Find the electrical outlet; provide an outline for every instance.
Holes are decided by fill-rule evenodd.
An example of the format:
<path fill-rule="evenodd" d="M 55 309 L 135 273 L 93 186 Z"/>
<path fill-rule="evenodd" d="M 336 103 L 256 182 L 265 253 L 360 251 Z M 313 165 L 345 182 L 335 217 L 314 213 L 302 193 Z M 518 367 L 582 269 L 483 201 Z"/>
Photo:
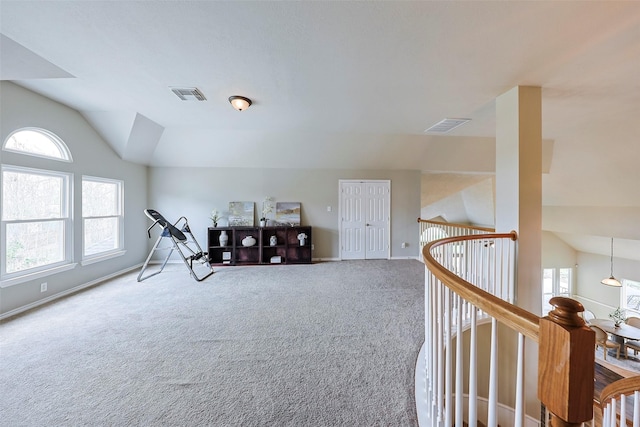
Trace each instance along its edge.
<path fill-rule="evenodd" d="M 406 242 L 403 242 L 401 245 L 402 248 L 406 248 L 407 244 Z"/>
<path fill-rule="evenodd" d="M 312 251 L 316 248 L 314 248 L 314 244 L 311 244 L 311 249 Z"/>
<path fill-rule="evenodd" d="M 327 206 L 327 212 L 331 212 L 332 211 L 332 207 L 331 206 Z"/>
<path fill-rule="evenodd" d="M 42 284 L 41 282 L 41 288 L 40 286 L 41 292 L 46 292 L 47 290 L 47 282 L 43 282 Z"/>

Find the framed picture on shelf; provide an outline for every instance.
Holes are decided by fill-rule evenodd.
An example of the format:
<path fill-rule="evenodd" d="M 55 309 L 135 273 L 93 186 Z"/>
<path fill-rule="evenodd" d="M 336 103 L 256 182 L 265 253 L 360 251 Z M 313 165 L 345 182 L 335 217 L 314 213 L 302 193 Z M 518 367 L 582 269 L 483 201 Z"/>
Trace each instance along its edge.
<path fill-rule="evenodd" d="M 229 202 L 229 226 L 254 226 L 254 202 Z"/>
<path fill-rule="evenodd" d="M 293 226 L 299 226 L 300 224 L 301 205 L 300 202 L 276 202 L 276 214 L 275 221 L 279 224 Z"/>

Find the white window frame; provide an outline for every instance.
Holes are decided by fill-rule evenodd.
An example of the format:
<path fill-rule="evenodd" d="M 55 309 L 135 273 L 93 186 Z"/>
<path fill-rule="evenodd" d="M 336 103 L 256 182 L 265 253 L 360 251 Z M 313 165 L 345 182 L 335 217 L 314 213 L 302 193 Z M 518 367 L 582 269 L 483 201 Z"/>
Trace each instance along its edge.
<path fill-rule="evenodd" d="M 52 176 L 62 178 L 64 193 L 62 197 L 61 216 L 53 218 L 19 219 L 6 220 L 0 215 L 0 250 L 3 255 L 0 259 L 0 287 L 5 287 L 47 276 L 54 273 L 71 269 L 75 267 L 73 260 L 73 174 L 65 172 L 31 168 L 3 164 L 0 169 L 0 173 L 4 175 L 4 171 L 45 176 Z M 6 232 L 8 224 L 16 224 L 36 222 L 59 221 L 63 221 L 63 245 L 64 255 L 61 261 L 14 272 L 7 273 L 6 266 L 6 257 L 7 251 Z M 0 189 L 0 201 L 3 197 L 4 185 Z"/>
<path fill-rule="evenodd" d="M 124 181 L 115 179 L 83 175 L 82 178 L 82 184 L 86 181 L 97 182 L 102 183 L 115 184 L 118 192 L 116 197 L 117 211 L 116 215 L 94 216 L 85 216 L 84 211 L 82 214 L 82 259 L 81 264 L 86 265 L 124 255 L 126 252 L 124 249 Z M 102 219 L 105 218 L 116 218 L 118 226 L 117 244 L 116 248 L 88 255 L 85 255 L 86 248 L 85 231 L 85 223 L 87 219 Z M 84 199 L 84 192 L 82 196 Z"/>
<path fill-rule="evenodd" d="M 571 297 L 573 293 L 573 268 L 569 267 L 553 267 L 551 268 L 544 268 L 542 274 L 542 304 L 543 316 L 547 314 L 551 308 L 548 303 L 550 299 L 556 296 L 562 296 Z M 552 271 L 552 288 L 551 297 L 547 300 L 544 285 L 544 273 L 547 269 Z M 568 270 L 569 276 L 568 280 L 569 282 L 567 292 L 560 292 L 560 282 L 561 270 Z"/>
<path fill-rule="evenodd" d="M 2 149 L 5 151 L 53 160 L 67 162 L 71 163 L 73 160 L 70 152 L 68 148 L 61 138 L 60 138 L 52 132 L 45 129 L 33 127 L 24 127 L 16 130 L 10 133 L 4 141 Z M 30 151 L 12 148 L 7 146 L 9 142 L 14 135 L 24 131 L 30 131 L 39 133 L 48 138 L 51 142 L 60 152 L 60 157 L 47 155 Z"/>
<path fill-rule="evenodd" d="M 637 291 L 633 292 L 629 292 L 629 287 L 633 287 L 636 288 L 640 287 L 640 281 L 636 281 L 627 279 L 619 279 L 622 285 L 620 295 L 620 303 L 619 307 L 623 309 L 627 317 L 632 316 L 640 317 L 640 309 L 638 310 L 627 307 L 627 297 L 631 295 L 636 295 L 639 293 Z"/>

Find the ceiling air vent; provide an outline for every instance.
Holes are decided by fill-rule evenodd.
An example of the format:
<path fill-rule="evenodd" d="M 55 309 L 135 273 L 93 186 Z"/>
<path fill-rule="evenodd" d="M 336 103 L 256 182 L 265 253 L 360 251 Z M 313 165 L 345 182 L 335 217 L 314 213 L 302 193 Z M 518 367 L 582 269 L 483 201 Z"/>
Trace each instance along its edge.
<path fill-rule="evenodd" d="M 172 92 L 182 100 L 185 101 L 191 101 L 196 100 L 201 101 L 205 101 L 206 97 L 204 95 L 199 89 L 195 88 L 185 88 L 171 87 Z"/>
<path fill-rule="evenodd" d="M 472 119 L 460 118 L 445 118 L 439 122 L 424 131 L 426 133 L 436 133 L 440 134 L 447 133 L 455 128 L 460 126 L 470 121 Z"/>

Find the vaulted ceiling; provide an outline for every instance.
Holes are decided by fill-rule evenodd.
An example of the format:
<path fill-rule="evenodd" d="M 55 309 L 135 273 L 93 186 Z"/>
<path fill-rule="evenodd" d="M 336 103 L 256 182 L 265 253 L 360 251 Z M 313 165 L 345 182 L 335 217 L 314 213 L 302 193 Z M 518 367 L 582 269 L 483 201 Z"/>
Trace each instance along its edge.
<path fill-rule="evenodd" d="M 626 222 L 640 219 L 640 142 L 640 2 L 474 1 L 357 2 L 117 1 L 0 1 L 0 76 L 79 110 L 123 159 L 155 166 L 391 169 L 418 169 L 428 176 L 443 173 L 492 176 L 495 168 L 495 98 L 516 85 L 541 86 L 546 167 L 543 177 L 543 206 L 556 208 L 580 207 L 582 213 L 613 206 L 632 210 Z M 470 117 L 471 122 L 442 136 L 423 131 L 446 117 Z M 181 101 L 169 87 L 198 87 L 207 101 Z M 233 110 L 226 99 L 233 94 L 250 97 L 254 104 L 243 113 Z M 616 231 L 603 226 L 592 234 L 603 237 L 603 253 L 607 253 L 607 238 Z M 640 226 L 636 228 L 620 237 L 640 240 Z M 546 221 L 548 229 L 566 228 Z M 431 194 L 438 200 L 452 194 Z"/>

